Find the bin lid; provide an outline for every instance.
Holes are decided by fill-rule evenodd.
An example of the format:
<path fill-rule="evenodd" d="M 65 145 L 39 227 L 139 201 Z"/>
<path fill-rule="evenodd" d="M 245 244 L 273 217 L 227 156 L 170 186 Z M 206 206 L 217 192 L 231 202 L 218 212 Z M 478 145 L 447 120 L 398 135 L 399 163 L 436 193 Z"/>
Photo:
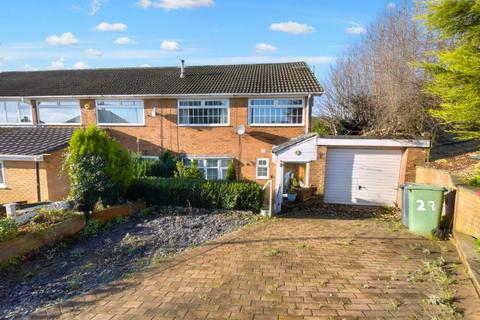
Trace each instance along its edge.
<path fill-rule="evenodd" d="M 423 190 L 440 191 L 444 191 L 444 192 L 448 190 L 447 188 L 439 186 L 426 184 L 410 184 L 405 187 L 409 190 Z"/>

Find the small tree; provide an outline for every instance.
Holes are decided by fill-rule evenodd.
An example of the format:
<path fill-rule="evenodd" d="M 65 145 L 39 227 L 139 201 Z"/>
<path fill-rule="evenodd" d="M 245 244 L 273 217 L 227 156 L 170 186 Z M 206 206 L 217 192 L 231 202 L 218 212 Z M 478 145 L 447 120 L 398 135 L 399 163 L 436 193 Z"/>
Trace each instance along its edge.
<path fill-rule="evenodd" d="M 237 175 L 233 160 L 231 160 L 228 165 L 226 173 L 226 180 L 230 181 L 234 181 L 237 180 Z"/>
<path fill-rule="evenodd" d="M 70 181 L 70 196 L 74 201 L 77 209 L 84 212 L 88 215 L 93 209 L 96 203 L 100 201 L 103 205 L 109 205 L 119 201 L 119 199 L 126 191 L 131 182 L 133 175 L 133 164 L 129 153 L 121 144 L 109 137 L 106 132 L 91 125 L 87 130 L 79 129 L 75 131 L 70 141 L 66 160 Z"/>
<path fill-rule="evenodd" d="M 177 161 L 176 164 L 176 170 L 174 174 L 175 177 L 194 178 L 203 178 L 203 174 L 202 173 L 198 167 L 197 162 L 196 160 L 192 160 L 191 163 L 190 167 L 186 168 L 183 162 L 181 161 Z"/>

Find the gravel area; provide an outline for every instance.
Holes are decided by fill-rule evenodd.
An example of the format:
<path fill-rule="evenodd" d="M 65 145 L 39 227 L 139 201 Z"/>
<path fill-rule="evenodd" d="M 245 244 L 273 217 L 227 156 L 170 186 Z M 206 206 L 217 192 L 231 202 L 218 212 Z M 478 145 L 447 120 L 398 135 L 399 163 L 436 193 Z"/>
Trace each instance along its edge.
<path fill-rule="evenodd" d="M 133 216 L 125 219 L 119 219 L 104 226 L 95 236 L 80 236 L 44 249 L 19 264 L 0 271 L 0 318 L 4 319 L 21 318 L 39 308 L 54 304 L 76 295 L 89 291 L 129 273 L 139 271 L 175 253 L 216 238 L 258 220 L 258 215 L 240 212 L 174 208 L 156 208 L 150 217 Z"/>

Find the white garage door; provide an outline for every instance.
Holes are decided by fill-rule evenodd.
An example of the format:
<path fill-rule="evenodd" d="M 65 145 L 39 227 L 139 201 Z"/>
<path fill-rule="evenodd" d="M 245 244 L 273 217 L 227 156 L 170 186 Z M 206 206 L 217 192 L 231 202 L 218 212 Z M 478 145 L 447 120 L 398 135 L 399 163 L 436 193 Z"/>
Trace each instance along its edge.
<path fill-rule="evenodd" d="M 325 202 L 330 203 L 368 205 L 395 205 L 396 200 L 399 176 L 401 160 L 401 150 L 359 149 L 333 148 L 328 148 L 325 181 Z"/>

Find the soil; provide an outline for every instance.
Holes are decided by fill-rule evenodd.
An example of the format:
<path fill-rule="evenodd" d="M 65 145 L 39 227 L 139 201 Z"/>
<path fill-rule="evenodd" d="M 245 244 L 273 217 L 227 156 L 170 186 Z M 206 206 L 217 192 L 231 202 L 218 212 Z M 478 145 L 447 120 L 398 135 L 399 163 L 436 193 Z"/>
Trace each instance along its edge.
<path fill-rule="evenodd" d="M 149 267 L 157 261 L 185 249 L 214 239 L 258 220 L 258 216 L 244 212 L 216 211 L 200 209 L 168 208 L 155 208 L 152 215 L 147 217 L 133 216 L 117 220 L 106 225 L 94 236 L 79 236 L 51 247 L 43 249 L 15 265 L 0 271 L 0 319 L 23 318 L 37 309 L 61 302 L 69 298 L 92 290 L 104 284 Z"/>

